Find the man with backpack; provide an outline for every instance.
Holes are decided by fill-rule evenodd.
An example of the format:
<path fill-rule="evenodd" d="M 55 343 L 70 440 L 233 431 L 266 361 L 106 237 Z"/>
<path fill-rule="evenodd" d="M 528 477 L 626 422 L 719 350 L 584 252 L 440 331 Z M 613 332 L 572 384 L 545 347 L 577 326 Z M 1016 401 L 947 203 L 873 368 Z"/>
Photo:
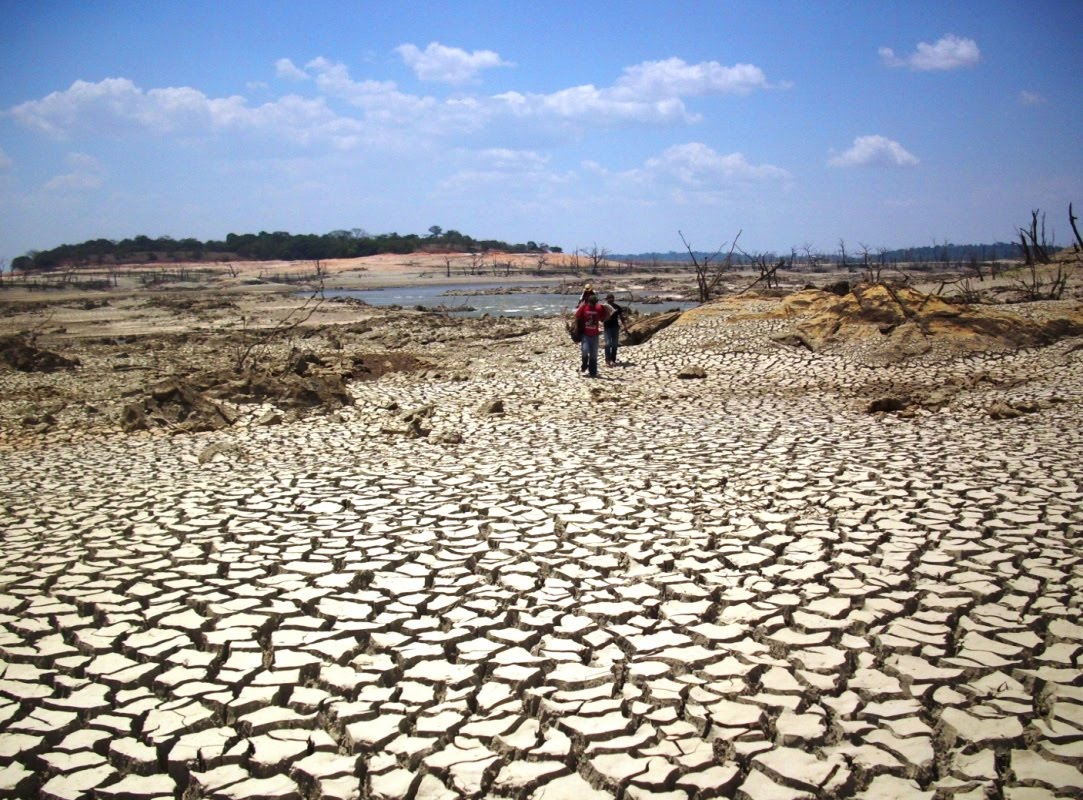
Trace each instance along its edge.
<path fill-rule="evenodd" d="M 580 346 L 581 350 L 581 373 L 592 378 L 597 378 L 597 364 L 599 344 L 599 336 L 602 326 L 608 315 L 606 307 L 598 303 L 597 294 L 591 293 L 584 302 L 575 311 L 575 321 L 577 329 L 581 334 Z"/>

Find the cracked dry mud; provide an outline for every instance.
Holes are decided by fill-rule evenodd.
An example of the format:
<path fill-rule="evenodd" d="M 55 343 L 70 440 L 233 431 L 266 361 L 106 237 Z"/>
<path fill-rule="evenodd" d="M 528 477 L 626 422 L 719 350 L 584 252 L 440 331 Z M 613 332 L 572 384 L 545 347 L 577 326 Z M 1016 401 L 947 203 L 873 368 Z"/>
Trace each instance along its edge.
<path fill-rule="evenodd" d="M 336 414 L 281 425 L 186 436 L 118 435 L 1 451 L 3 524 L 0 578 L 0 793 L 53 798 L 701 798 L 1043 798 L 1083 796 L 1083 545 L 1083 354 L 1074 339 L 1036 350 L 865 366 L 839 353 L 816 354 L 771 342 L 781 323 L 700 314 L 621 354 L 629 363 L 592 382 L 575 376 L 577 356 L 555 319 L 476 358 L 468 381 L 397 374 L 349 387 L 357 403 Z M 946 406 L 905 417 L 866 413 L 871 386 L 963 386 Z M 395 433 L 394 408 L 433 407 L 428 438 Z M 992 402 L 1029 403 L 1037 413 L 994 420 L 986 410 Z M 676 377 L 690 365 L 707 376 L 699 381 Z M 976 372 L 1005 379 L 966 383 Z"/>

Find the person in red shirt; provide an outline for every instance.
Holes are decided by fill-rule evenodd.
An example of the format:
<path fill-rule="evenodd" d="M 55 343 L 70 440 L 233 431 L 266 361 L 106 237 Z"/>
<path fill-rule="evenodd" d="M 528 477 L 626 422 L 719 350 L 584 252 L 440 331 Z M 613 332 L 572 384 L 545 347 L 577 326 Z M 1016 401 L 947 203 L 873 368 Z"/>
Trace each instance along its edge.
<path fill-rule="evenodd" d="M 592 293 L 575 311 L 575 321 L 582 335 L 580 344 L 581 350 L 581 373 L 593 378 L 597 378 L 597 364 L 600 330 L 608 315 L 605 306 L 598 303 L 596 294 Z"/>

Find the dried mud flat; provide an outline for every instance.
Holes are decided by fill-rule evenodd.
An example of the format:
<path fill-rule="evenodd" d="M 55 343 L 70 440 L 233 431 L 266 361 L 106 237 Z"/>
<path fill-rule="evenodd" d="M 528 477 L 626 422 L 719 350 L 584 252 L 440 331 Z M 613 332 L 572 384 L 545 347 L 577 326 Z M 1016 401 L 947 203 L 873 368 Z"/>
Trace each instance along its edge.
<path fill-rule="evenodd" d="M 123 431 L 123 409 L 153 396 L 152 386 L 226 368 L 249 343 L 235 318 L 286 308 L 282 299 L 238 297 L 150 312 L 146 297 L 33 311 L 8 326 L 39 327 L 38 348 L 80 363 L 45 373 L 0 368 L 0 793 L 57 798 L 751 798 L 1038 798 L 1083 797 L 1083 340 L 1053 320 L 1078 318 L 1078 303 L 1027 304 L 1019 329 L 1061 332 L 1023 342 L 985 321 L 949 336 L 945 320 L 881 319 L 868 294 L 864 326 L 829 298 L 804 293 L 791 299 L 747 298 L 688 312 L 592 381 L 578 377 L 578 357 L 558 320 L 459 320 L 328 303 L 304 330 L 259 354 L 286 375 L 340 378 L 345 399 L 291 404 L 278 396 L 188 388 L 227 414 L 221 430 L 176 433 L 186 421 L 155 407 L 144 430 Z"/>

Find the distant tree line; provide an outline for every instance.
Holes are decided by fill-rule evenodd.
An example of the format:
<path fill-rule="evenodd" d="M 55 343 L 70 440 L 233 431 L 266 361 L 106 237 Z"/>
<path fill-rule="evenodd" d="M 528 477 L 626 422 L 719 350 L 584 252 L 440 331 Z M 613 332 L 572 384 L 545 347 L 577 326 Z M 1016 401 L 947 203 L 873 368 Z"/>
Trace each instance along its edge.
<path fill-rule="evenodd" d="M 874 251 L 864 246 L 847 251 L 844 242 L 840 242 L 839 248 L 829 252 L 820 251 L 808 245 L 794 249 L 784 257 L 793 264 L 820 267 L 843 265 L 860 267 L 863 256 L 881 263 L 906 263 L 912 265 L 926 265 L 934 269 L 937 265 L 1008 260 L 1017 260 L 1021 257 L 1019 243 L 998 242 L 987 244 L 956 245 L 948 242 L 926 246 L 893 249 L 879 248 Z M 635 261 L 684 264 L 713 257 L 711 252 L 686 252 L 670 251 L 665 253 L 613 254 L 610 258 Z M 756 266 L 764 259 L 780 258 L 776 253 L 749 253 L 738 251 L 731 254 L 730 263 L 734 266 Z"/>
<path fill-rule="evenodd" d="M 457 231 L 432 226 L 427 235 L 389 233 L 372 235 L 361 229 L 337 230 L 324 234 L 291 234 L 283 231 L 242 234 L 229 233 L 224 240 L 175 239 L 167 235 L 154 239 L 142 235 L 122 240 L 96 239 L 77 244 L 65 244 L 50 250 L 32 251 L 13 260 L 10 267 L 15 271 L 48 271 L 63 267 L 104 266 L 128 263 L 192 261 L 197 262 L 227 262 L 233 260 L 316 260 L 361 257 L 387 253 L 404 254 L 427 251 L 446 252 L 491 252 L 529 253 L 562 252 L 561 248 L 531 241 L 524 244 L 510 244 L 497 240 L 478 240 Z"/>

